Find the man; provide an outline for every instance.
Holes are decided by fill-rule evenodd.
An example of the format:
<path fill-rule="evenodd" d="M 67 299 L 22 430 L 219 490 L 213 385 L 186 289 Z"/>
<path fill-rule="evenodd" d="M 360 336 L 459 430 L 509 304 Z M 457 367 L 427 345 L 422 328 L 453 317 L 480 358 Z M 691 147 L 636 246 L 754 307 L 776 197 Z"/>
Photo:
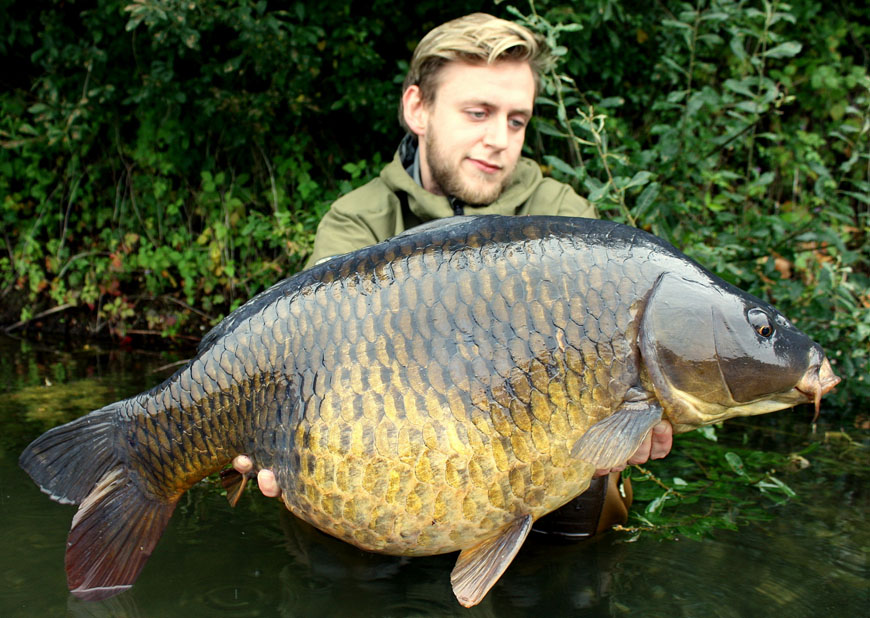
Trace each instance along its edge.
<path fill-rule="evenodd" d="M 414 52 L 401 96 L 399 121 L 407 131 L 392 162 L 374 180 L 337 200 L 319 224 L 308 267 L 326 258 L 372 245 L 429 220 L 464 214 L 595 216 L 594 208 L 567 185 L 542 176 L 539 165 L 520 155 L 542 72 L 549 58 L 543 42 L 522 26 L 478 12 L 446 23 L 426 34 Z M 536 531 L 566 537 L 587 537 L 626 520 L 630 496 L 620 484 L 621 467 L 600 471 L 587 492 L 535 524 Z M 641 463 L 666 456 L 672 445 L 672 426 L 666 420 L 657 425 L 628 463 Z M 271 470 L 259 470 L 258 483 L 263 494 L 276 498 L 280 493 Z M 251 459 L 241 455 L 233 463 L 237 471 L 246 474 L 253 470 Z"/>

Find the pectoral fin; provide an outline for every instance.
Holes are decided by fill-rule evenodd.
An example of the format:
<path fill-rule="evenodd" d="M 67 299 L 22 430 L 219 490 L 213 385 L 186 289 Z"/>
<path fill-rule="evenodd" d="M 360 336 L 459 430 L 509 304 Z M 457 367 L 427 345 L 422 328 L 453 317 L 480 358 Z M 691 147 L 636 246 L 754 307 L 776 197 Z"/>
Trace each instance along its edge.
<path fill-rule="evenodd" d="M 533 523 L 530 514 L 514 521 L 496 535 L 481 542 L 471 548 L 461 551 L 451 575 L 451 582 L 455 596 L 463 606 L 470 607 L 479 603 L 504 572 L 515 556 L 531 529 Z"/>
<path fill-rule="evenodd" d="M 662 408 L 656 402 L 627 402 L 613 414 L 592 426 L 574 445 L 571 456 L 593 465 L 598 469 L 607 469 L 626 463 L 640 445 L 653 426 L 661 420 Z"/>

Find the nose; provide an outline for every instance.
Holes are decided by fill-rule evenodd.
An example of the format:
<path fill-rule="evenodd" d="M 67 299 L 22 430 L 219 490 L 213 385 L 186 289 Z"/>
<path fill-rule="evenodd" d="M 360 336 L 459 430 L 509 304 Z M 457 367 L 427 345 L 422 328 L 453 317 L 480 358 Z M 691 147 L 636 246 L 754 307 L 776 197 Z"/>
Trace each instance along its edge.
<path fill-rule="evenodd" d="M 509 121 L 507 117 L 494 116 L 488 126 L 484 138 L 485 144 L 490 147 L 500 150 L 506 148 L 508 144 L 508 123 Z"/>

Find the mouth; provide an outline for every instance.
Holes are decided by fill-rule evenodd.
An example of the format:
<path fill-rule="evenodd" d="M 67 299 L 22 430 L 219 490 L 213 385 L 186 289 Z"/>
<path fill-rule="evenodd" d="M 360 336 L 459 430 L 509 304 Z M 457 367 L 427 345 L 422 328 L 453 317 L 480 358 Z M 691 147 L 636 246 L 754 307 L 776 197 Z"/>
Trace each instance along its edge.
<path fill-rule="evenodd" d="M 800 392 L 806 396 L 809 401 L 815 403 L 815 414 L 813 418 L 814 424 L 819 415 L 821 399 L 823 395 L 831 391 L 842 379 L 834 374 L 828 359 L 824 359 L 816 372 L 810 370 L 804 375 L 795 387 Z"/>
<path fill-rule="evenodd" d="M 498 165 L 479 159 L 469 158 L 468 161 L 479 170 L 487 174 L 494 174 L 501 171 L 502 167 Z"/>

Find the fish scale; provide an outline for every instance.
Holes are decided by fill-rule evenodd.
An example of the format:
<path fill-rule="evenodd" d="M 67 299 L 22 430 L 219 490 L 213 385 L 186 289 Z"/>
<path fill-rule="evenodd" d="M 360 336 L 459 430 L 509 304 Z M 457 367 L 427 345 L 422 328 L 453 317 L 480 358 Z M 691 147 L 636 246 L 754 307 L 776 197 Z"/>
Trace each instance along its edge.
<path fill-rule="evenodd" d="M 298 424 L 277 452 L 260 452 L 254 443 L 250 449 L 259 465 L 276 470 L 286 505 L 296 514 L 329 533 L 369 550 L 413 555 L 454 551 L 527 511 L 539 516 L 573 497 L 587 484 L 593 468 L 570 461 L 569 448 L 600 415 L 588 415 L 588 409 L 602 394 L 583 403 L 586 414 L 568 414 L 568 388 L 589 393 L 609 388 L 613 349 L 589 351 L 578 368 L 584 338 L 609 340 L 616 336 L 616 320 L 606 313 L 603 328 L 574 302 L 575 340 L 553 327 L 553 311 L 567 319 L 552 282 L 563 282 L 570 273 L 587 271 L 591 282 L 603 278 L 605 268 L 586 268 L 580 252 L 543 247 L 547 240 L 527 241 L 509 252 L 469 241 L 460 260 L 444 260 L 445 246 L 422 246 L 391 263 L 391 272 L 406 275 L 387 279 L 367 255 L 341 267 L 338 279 L 325 281 L 313 297 L 300 294 L 291 299 L 301 316 L 317 314 L 313 305 L 324 303 L 323 312 L 343 317 L 340 332 L 327 323 L 286 326 L 289 339 L 312 328 L 332 330 L 332 338 L 315 331 L 312 341 L 329 343 L 321 350 L 300 346 L 304 354 L 336 359 L 323 388 L 334 395 L 327 401 L 315 395 L 302 399 Z M 367 330 L 397 354 L 386 359 L 354 345 Z M 351 423 L 360 430 L 350 440 L 301 440 L 303 436 L 329 435 L 336 422 Z M 341 486 L 333 471 L 343 467 L 341 478 L 372 478 L 372 467 L 393 483 Z M 332 475 L 323 473 L 324 466 L 292 466 L 294 444 L 312 460 L 327 461 Z M 513 350 L 508 380 L 498 374 L 495 350 Z M 481 483 L 460 484 L 454 480 L 470 468 L 481 470 Z M 420 437 L 399 440 L 388 450 L 397 423 L 409 426 L 403 433 Z M 493 296 L 469 308 L 463 297 L 475 303 L 474 290 L 491 290 Z M 362 532 L 356 512 L 378 512 Z M 577 352 L 574 375 L 568 376 L 566 350 Z M 537 302 L 537 282 L 543 282 L 542 302 Z M 468 264 L 492 265 L 491 269 L 471 269 Z M 592 309 L 602 315 L 597 294 Z M 620 359 L 626 371 L 633 366 L 629 359 Z M 476 311 L 475 323 L 461 317 Z M 354 509 L 346 511 L 336 505 L 353 503 Z M 396 289 L 403 300 L 396 312 Z M 304 358 L 295 358 L 297 365 L 309 365 Z M 516 409 L 497 393 L 506 393 Z M 622 280 L 620 272 L 607 275 Z"/>
<path fill-rule="evenodd" d="M 86 600 L 106 598 L 130 587 L 152 552 L 181 494 L 201 478 L 226 466 L 237 454 L 249 454 L 257 467 L 274 470 L 287 508 L 318 528 L 366 550 L 402 555 L 423 555 L 461 551 L 450 580 L 458 600 L 466 606 L 479 602 L 512 560 L 535 520 L 583 492 L 596 469 L 624 465 L 653 426 L 664 417 L 680 432 L 735 416 L 768 412 L 819 399 L 838 382 L 820 348 L 769 305 L 725 283 L 656 237 L 618 224 L 583 219 L 490 217 L 435 221 L 381 244 L 330 260 L 258 294 L 206 335 L 192 361 L 156 388 L 46 432 L 25 450 L 19 463 L 54 500 L 80 504 L 69 535 L 66 556 L 68 584 L 73 593 Z M 238 500 L 242 478 L 227 476 L 229 500 Z"/>

